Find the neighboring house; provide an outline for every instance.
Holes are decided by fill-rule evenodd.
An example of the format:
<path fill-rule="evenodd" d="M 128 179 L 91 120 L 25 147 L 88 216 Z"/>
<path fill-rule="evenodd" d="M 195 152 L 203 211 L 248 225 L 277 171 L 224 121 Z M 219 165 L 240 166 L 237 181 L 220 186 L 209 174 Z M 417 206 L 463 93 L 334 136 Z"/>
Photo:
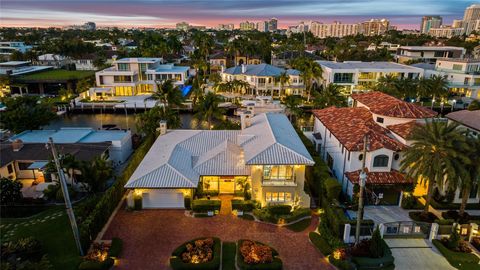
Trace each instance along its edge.
<path fill-rule="evenodd" d="M 75 69 L 78 70 L 96 70 L 94 63 L 96 56 L 92 55 L 83 55 L 83 56 L 76 58 L 72 60 L 73 64 L 75 64 Z"/>
<path fill-rule="evenodd" d="M 71 63 L 71 59 L 65 56 L 54 54 L 44 54 L 39 56 L 38 56 L 36 64 L 40 65 L 41 66 L 52 66 L 56 68 L 61 68 L 66 66 Z"/>
<path fill-rule="evenodd" d="M 261 57 L 260 56 L 252 55 L 251 56 L 245 55 L 241 55 L 237 54 L 234 58 L 234 65 L 236 66 L 244 64 L 249 65 L 257 65 L 263 63 L 263 61 Z"/>
<path fill-rule="evenodd" d="M 56 180 L 56 175 L 47 170 L 47 165 L 52 158 L 51 151 L 47 150 L 44 143 L 25 143 L 20 140 L 15 140 L 14 142 L 4 143 L 0 143 L 0 177 L 10 178 L 18 181 L 22 183 L 22 191 L 23 197 L 38 198 L 43 198 L 43 191 L 49 184 L 52 180 Z M 68 154 L 74 155 L 77 160 L 82 161 L 90 161 L 97 157 L 108 157 L 108 153 L 111 143 L 103 142 L 101 143 L 62 143 L 56 144 L 56 148 L 59 154 L 63 155 Z M 66 173 L 67 180 L 70 184 L 71 182 Z"/>
<path fill-rule="evenodd" d="M 4 62 L 0 63 L 0 75 L 7 75 L 11 76 L 22 75 L 35 72 L 51 69 L 54 67 L 50 66 L 35 66 L 29 61 L 7 61 L 9 62 Z"/>
<path fill-rule="evenodd" d="M 249 118 L 243 118 L 243 130 L 166 130 L 166 124 L 160 127 L 160 135 L 127 183 L 124 188 L 131 189 L 136 196 L 141 196 L 143 208 L 184 208 L 184 196 L 194 197 L 195 190 L 200 187 L 205 191 L 213 191 L 222 194 L 234 194 L 241 191 L 238 180 L 247 180 L 251 187 L 252 199 L 259 201 L 264 206 L 270 204 L 289 204 L 305 206 L 310 205 L 310 198 L 304 191 L 306 166 L 313 166 L 314 162 L 295 130 L 285 115 L 268 113 Z M 128 197 L 129 204 L 133 203 L 132 192 Z"/>
<path fill-rule="evenodd" d="M 474 99 L 480 100 L 480 59 L 438 59 L 435 65 L 421 64 L 416 64 L 415 66 L 424 68 L 424 76 L 428 78 L 434 75 L 445 77 L 449 84 L 449 90 L 454 93 L 456 93 L 466 98 L 464 101 L 467 105 Z"/>
<path fill-rule="evenodd" d="M 95 130 L 91 128 L 62 128 L 58 130 L 32 130 L 23 132 L 13 136 L 9 140 L 11 141 L 20 140 L 25 143 L 47 143 L 50 137 L 53 139 L 54 143 L 67 144 L 98 143 L 108 142 L 110 144 L 108 156 L 114 165 L 120 164 L 126 161 L 133 151 L 132 146 L 131 131 L 115 130 Z"/>
<path fill-rule="evenodd" d="M 176 66 L 173 64 L 162 64 L 162 58 L 124 58 L 115 61 L 112 67 L 96 72 L 96 82 L 97 88 L 90 88 L 89 97 L 97 96 L 96 97 L 104 95 L 109 96 L 132 96 L 144 94 L 150 94 L 156 91 L 157 87 L 156 82 L 162 82 L 168 80 L 172 80 L 175 85 L 179 86 L 183 86 L 190 76 L 189 71 L 190 68 L 185 66 Z"/>
<path fill-rule="evenodd" d="M 404 78 L 417 79 L 423 76 L 423 69 L 400 64 L 391 62 L 371 62 L 349 61 L 342 62 L 328 61 L 317 61 L 323 69 L 322 84 L 326 86 L 331 83 L 337 84 L 343 88 L 344 94 L 349 95 L 358 90 L 371 90 L 382 76 L 391 75 L 400 78 Z"/>
<path fill-rule="evenodd" d="M 12 41 L 0 41 L 0 56 L 4 56 L 8 58 L 13 52 L 18 51 L 22 53 L 24 53 L 32 49 L 32 46 L 28 45 L 27 44 L 26 46 L 24 42 Z"/>
<path fill-rule="evenodd" d="M 397 49 L 395 56 L 396 61 L 400 63 L 404 63 L 408 61 L 415 61 L 431 63 L 435 63 L 436 60 L 442 58 L 464 58 L 466 53 L 466 49 L 462 47 L 444 46 L 402 46 Z"/>
<path fill-rule="evenodd" d="M 210 67 L 212 71 L 219 71 L 223 68 L 221 67 L 225 68 L 229 66 L 230 62 L 229 63 L 228 58 L 226 55 L 223 51 L 209 55 L 209 61 Z"/>
<path fill-rule="evenodd" d="M 351 197 L 354 193 L 354 185 L 358 183 L 363 159 L 367 170 L 366 193 L 367 203 L 374 204 L 398 204 L 400 200 L 403 189 L 413 184 L 413 179 L 409 179 L 399 171 L 402 158 L 402 151 L 412 143 L 407 139 L 415 126 L 435 116 L 437 113 L 426 108 L 400 100 L 380 92 L 371 92 L 360 94 L 352 94 L 353 107 L 343 108 L 330 107 L 322 110 L 314 110 L 315 119 L 313 133 L 309 135 L 320 155 L 325 161 L 341 185 L 344 193 Z M 364 140 L 367 136 L 367 147 L 366 156 L 363 155 Z"/>
<path fill-rule="evenodd" d="M 256 95 L 261 95 L 265 96 L 270 95 L 274 97 L 286 95 L 303 95 L 303 91 L 305 87 L 299 71 L 294 69 L 283 69 L 267 64 L 260 64 L 256 65 L 243 65 L 232 67 L 222 71 L 220 74 L 223 81 L 227 81 L 240 80 L 249 83 L 251 90 L 251 94 Z M 279 76 L 285 71 L 289 77 L 289 82 L 284 85 L 283 91 L 280 95 L 280 90 L 281 86 L 277 78 Z"/>

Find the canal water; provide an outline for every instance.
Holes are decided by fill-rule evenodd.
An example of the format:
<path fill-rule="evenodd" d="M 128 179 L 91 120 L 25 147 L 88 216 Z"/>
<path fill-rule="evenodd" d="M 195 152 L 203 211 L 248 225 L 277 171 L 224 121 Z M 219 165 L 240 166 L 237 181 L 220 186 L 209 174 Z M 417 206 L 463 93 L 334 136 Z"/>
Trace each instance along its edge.
<path fill-rule="evenodd" d="M 127 114 L 129 115 L 121 114 L 84 114 L 74 113 L 60 116 L 49 124 L 43 127 L 45 129 L 59 129 L 65 127 L 88 127 L 96 129 L 100 129 L 104 125 L 114 125 L 120 129 L 130 129 L 135 134 L 137 130 L 135 119 L 137 114 Z M 190 129 L 197 128 L 198 121 L 194 118 L 192 113 L 180 113 L 180 117 L 182 125 L 181 129 Z"/>

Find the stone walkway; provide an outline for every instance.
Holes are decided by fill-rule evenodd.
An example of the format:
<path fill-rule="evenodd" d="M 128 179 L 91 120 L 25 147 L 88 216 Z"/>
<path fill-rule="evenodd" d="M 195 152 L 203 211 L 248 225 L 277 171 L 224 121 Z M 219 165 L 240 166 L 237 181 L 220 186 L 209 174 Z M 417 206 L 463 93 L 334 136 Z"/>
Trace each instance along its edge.
<path fill-rule="evenodd" d="M 219 199 L 221 200 L 221 206 L 219 214 L 227 216 L 232 214 L 232 205 L 231 200 L 232 200 L 234 196 L 232 195 L 219 195 Z"/>
<path fill-rule="evenodd" d="M 43 223 L 49 220 L 50 219 L 56 219 L 64 215 L 64 211 L 59 211 L 42 217 L 37 218 L 33 217 L 34 218 L 26 218 L 22 221 L 17 223 L 7 223 L 3 224 L 3 222 L 0 226 L 0 234 L 3 242 L 11 240 L 13 240 L 15 234 L 17 230 L 18 229 L 24 227 L 34 226 L 38 224 Z"/>

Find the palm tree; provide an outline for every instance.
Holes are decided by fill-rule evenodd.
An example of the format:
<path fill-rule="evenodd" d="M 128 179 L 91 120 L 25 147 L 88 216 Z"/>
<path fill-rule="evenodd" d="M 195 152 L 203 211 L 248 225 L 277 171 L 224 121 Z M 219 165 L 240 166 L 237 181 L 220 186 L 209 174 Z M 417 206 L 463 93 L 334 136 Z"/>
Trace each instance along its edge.
<path fill-rule="evenodd" d="M 424 211 L 426 215 L 428 212 L 435 184 L 442 190 L 445 184 L 450 187 L 457 182 L 457 178 L 464 175 L 464 165 L 469 163 L 468 156 L 462 151 L 465 147 L 465 136 L 457 130 L 458 125 L 444 122 L 432 121 L 415 128 L 410 139 L 414 143 L 405 151 L 404 158 L 401 163 L 401 170 L 406 172 L 407 176 L 419 180 L 419 184 L 427 185 L 427 196 Z"/>
<path fill-rule="evenodd" d="M 62 167 L 66 170 L 70 180 L 72 180 L 71 181 L 73 185 L 76 181 L 76 171 L 81 167 L 79 162 L 74 155 L 68 153 L 64 155 L 62 159 Z"/>
<path fill-rule="evenodd" d="M 292 120 L 292 116 L 298 116 L 302 114 L 302 111 L 300 107 L 302 100 L 300 96 L 292 95 L 288 95 L 284 100 L 284 104 L 286 107 L 288 113 L 288 117 L 291 122 Z"/>
<path fill-rule="evenodd" d="M 155 135 L 160 121 L 163 120 L 167 121 L 168 127 L 173 129 L 181 127 L 181 122 L 178 111 L 174 110 L 169 107 L 165 107 L 161 108 L 157 106 L 149 110 L 148 110 L 143 113 L 136 116 L 136 122 L 137 130 L 142 134 L 147 136 L 151 135 Z"/>
<path fill-rule="evenodd" d="M 231 81 L 228 81 L 224 82 L 219 82 L 215 84 L 213 88 L 217 91 L 215 92 L 223 92 L 228 93 L 233 92 L 234 88 L 233 83 Z"/>
<path fill-rule="evenodd" d="M 316 95 L 313 102 L 314 104 L 314 108 L 319 108 L 321 109 L 332 106 L 343 107 L 347 105 L 347 100 L 346 98 L 340 91 L 341 86 L 331 83 L 325 88 L 317 94 Z"/>
<path fill-rule="evenodd" d="M 214 93 L 210 92 L 203 96 L 203 97 L 197 105 L 196 108 L 196 112 L 195 117 L 208 123 L 208 128 L 211 129 L 213 128 L 212 123 L 213 119 L 221 119 L 224 113 L 223 109 L 219 108 L 219 105 L 222 101 L 221 97 Z"/>
<path fill-rule="evenodd" d="M 242 80 L 238 80 L 236 79 L 231 82 L 235 91 L 235 92 L 239 92 L 242 94 L 243 94 L 247 93 L 250 88 L 250 84 L 247 82 Z"/>
<path fill-rule="evenodd" d="M 288 76 L 287 72 L 282 72 L 278 77 L 277 75 L 276 79 L 280 85 L 279 95 L 279 99 L 282 95 L 283 89 L 286 84 L 289 84 L 290 80 L 289 75 Z M 273 95 L 272 93 L 272 97 L 273 99 Z"/>
<path fill-rule="evenodd" d="M 380 77 L 374 87 L 374 90 L 378 91 L 394 96 L 398 96 L 399 94 L 397 90 L 397 85 L 398 79 L 395 75 L 391 74 L 387 74 L 387 75 Z"/>
<path fill-rule="evenodd" d="M 435 98 L 438 97 L 441 99 L 445 98 L 448 94 L 448 81 L 442 76 L 436 75 L 432 75 L 434 76 L 430 77 L 427 83 L 428 91 L 429 92 L 431 97 L 432 97 L 432 101 L 431 108 L 433 108 Z"/>
<path fill-rule="evenodd" d="M 163 108 L 168 107 L 173 105 L 175 106 L 179 106 L 181 105 L 183 101 L 183 97 L 180 90 L 179 91 L 178 86 L 175 86 L 171 80 L 167 80 L 163 82 L 156 81 L 157 89 L 157 90 L 152 96 L 152 98 L 158 100 L 163 103 Z"/>
<path fill-rule="evenodd" d="M 295 69 L 298 69 L 300 72 L 300 77 L 303 79 L 307 93 L 307 103 L 310 102 L 310 97 L 314 82 L 321 79 L 323 72 L 321 66 L 310 58 L 303 57 L 297 59 L 292 63 Z"/>
<path fill-rule="evenodd" d="M 468 135 L 467 139 L 468 149 L 466 149 L 467 154 L 470 162 L 466 166 L 466 174 L 462 177 L 458 179 L 457 186 L 460 188 L 462 197 L 461 204 L 459 211 L 459 215 L 463 216 L 465 212 L 467 202 L 472 188 L 480 184 L 480 147 L 480 136 L 476 138 L 474 136 Z M 477 190 L 480 192 L 480 189 Z"/>
<path fill-rule="evenodd" d="M 82 178 L 88 185 L 90 191 L 97 192 L 102 191 L 105 187 L 105 182 L 113 176 L 113 170 L 111 162 L 106 160 L 101 157 L 96 157 L 90 162 L 84 162 L 82 168 Z"/>

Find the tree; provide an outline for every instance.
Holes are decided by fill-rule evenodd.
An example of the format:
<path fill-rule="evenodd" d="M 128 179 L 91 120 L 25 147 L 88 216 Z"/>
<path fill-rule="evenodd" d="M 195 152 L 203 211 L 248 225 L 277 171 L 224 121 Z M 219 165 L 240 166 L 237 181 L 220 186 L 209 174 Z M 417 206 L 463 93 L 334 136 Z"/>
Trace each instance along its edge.
<path fill-rule="evenodd" d="M 217 84 L 222 81 L 222 79 L 219 73 L 217 72 L 213 73 L 211 73 L 208 78 L 209 82 L 211 82 L 215 84 Z"/>
<path fill-rule="evenodd" d="M 137 130 L 141 133 L 147 136 L 155 136 L 157 128 L 159 127 L 159 122 L 162 120 L 166 120 L 168 128 L 179 128 L 181 125 L 181 121 L 178 112 L 168 107 L 161 108 L 161 107 L 156 106 L 151 109 L 143 113 L 136 116 L 136 122 Z"/>
<path fill-rule="evenodd" d="M 300 77 L 303 79 L 307 93 L 307 103 L 310 102 L 311 90 L 312 92 L 314 82 L 322 78 L 323 72 L 321 66 L 316 62 L 310 58 L 305 57 L 301 57 L 294 60 L 292 64 L 294 68 L 300 71 Z"/>
<path fill-rule="evenodd" d="M 480 110 L 480 101 L 476 100 L 473 100 L 469 105 L 467 109 L 470 111 L 479 110 Z"/>
<path fill-rule="evenodd" d="M 18 201 L 22 198 L 21 187 L 22 189 L 22 183 L 18 181 L 11 179 L 5 178 L 1 178 L 0 181 L 0 201 L 2 205 L 10 205 Z"/>
<path fill-rule="evenodd" d="M 250 88 L 250 84 L 247 82 L 242 80 L 238 80 L 236 79 L 232 81 L 233 90 L 238 93 L 243 94 L 247 93 Z"/>
<path fill-rule="evenodd" d="M 207 121 L 209 130 L 213 128 L 212 123 L 213 119 L 220 119 L 223 117 L 224 111 L 223 109 L 219 108 L 219 105 L 222 101 L 221 97 L 214 93 L 210 92 L 204 95 L 196 107 L 196 112 L 195 117 L 203 121 Z"/>
<path fill-rule="evenodd" d="M 379 227 L 377 226 L 373 233 L 371 238 L 370 241 L 369 251 L 371 256 L 375 258 L 378 258 L 383 257 L 384 253 L 383 241 L 380 232 Z"/>
<path fill-rule="evenodd" d="M 468 135 L 467 139 L 467 143 L 468 147 L 465 149 L 469 159 L 469 163 L 466 164 L 466 173 L 463 177 L 457 178 L 458 181 L 456 185 L 461 191 L 462 200 L 461 201 L 461 205 L 459 211 L 459 216 L 463 217 L 472 187 L 473 188 L 476 186 L 480 185 L 480 136 L 476 138 L 472 135 Z M 477 190 L 480 192 L 480 189 Z"/>
<path fill-rule="evenodd" d="M 457 129 L 459 125 L 445 122 L 432 121 L 416 127 L 409 139 L 413 141 L 412 145 L 405 151 L 404 158 L 401 163 L 401 170 L 406 172 L 407 176 L 418 180 L 419 184 L 427 185 L 427 196 L 424 211 L 425 216 L 428 212 L 435 185 L 442 190 L 444 186 L 450 187 L 457 182 L 457 178 L 464 175 L 465 165 L 470 162 L 467 156 L 463 150 L 466 148 L 465 136 Z"/>
<path fill-rule="evenodd" d="M 89 90 L 89 88 L 94 86 L 93 82 L 89 79 L 87 78 L 85 78 L 78 81 L 76 87 L 76 93 L 78 94 Z"/>
<path fill-rule="evenodd" d="M 289 120 L 292 121 L 292 116 L 296 117 L 302 114 L 302 111 L 300 107 L 302 101 L 301 97 L 294 95 L 288 95 L 284 100 L 284 104 L 286 107 L 288 115 Z"/>
<path fill-rule="evenodd" d="M 164 108 L 172 106 L 179 106 L 181 105 L 183 101 L 183 97 L 180 90 L 179 91 L 178 86 L 174 86 L 173 82 L 171 80 L 167 80 L 163 82 L 158 82 L 156 83 L 157 87 L 157 90 L 152 96 L 153 99 L 159 100 Z"/>
<path fill-rule="evenodd" d="M 332 106 L 341 107 L 343 107 L 347 105 L 347 100 L 345 96 L 340 92 L 340 86 L 336 84 L 331 83 L 325 88 L 321 91 L 315 95 L 315 97 L 313 101 L 314 105 L 315 108 L 319 108 L 321 109 Z"/>
<path fill-rule="evenodd" d="M 433 109 L 434 101 L 437 97 L 441 99 L 447 97 L 448 93 L 448 81 L 442 76 L 437 75 L 433 75 L 433 76 L 427 79 L 424 79 L 420 81 L 419 86 L 419 91 L 421 96 L 430 97 L 432 97 L 432 107 Z"/>
<path fill-rule="evenodd" d="M 93 192 L 98 192 L 104 190 L 106 181 L 113 176 L 113 170 L 112 166 L 110 162 L 101 157 L 96 157 L 90 162 L 84 162 L 82 168 L 82 178 L 83 182 L 87 183 L 90 191 Z"/>
<path fill-rule="evenodd" d="M 75 156 L 69 153 L 68 153 L 64 155 L 63 156 L 61 160 L 63 169 L 66 170 L 67 173 L 72 183 L 76 183 L 76 177 L 77 171 L 81 169 L 81 165 L 80 161 L 77 160 Z"/>
<path fill-rule="evenodd" d="M 288 84 L 289 84 L 289 80 L 290 80 L 289 76 L 286 72 L 282 72 L 279 76 L 276 77 L 276 79 L 280 85 L 279 96 L 280 98 L 282 95 L 282 93 L 285 85 Z M 272 93 L 272 97 L 273 99 L 273 95 Z"/>
<path fill-rule="evenodd" d="M 5 112 L 2 112 L 2 120 L 3 128 L 8 129 L 15 133 L 19 133 L 26 130 L 35 130 L 47 124 L 57 116 L 53 109 L 52 105 L 39 99 L 38 97 L 30 96 L 23 96 L 19 97 L 13 97 L 2 99 L 7 109 Z"/>

